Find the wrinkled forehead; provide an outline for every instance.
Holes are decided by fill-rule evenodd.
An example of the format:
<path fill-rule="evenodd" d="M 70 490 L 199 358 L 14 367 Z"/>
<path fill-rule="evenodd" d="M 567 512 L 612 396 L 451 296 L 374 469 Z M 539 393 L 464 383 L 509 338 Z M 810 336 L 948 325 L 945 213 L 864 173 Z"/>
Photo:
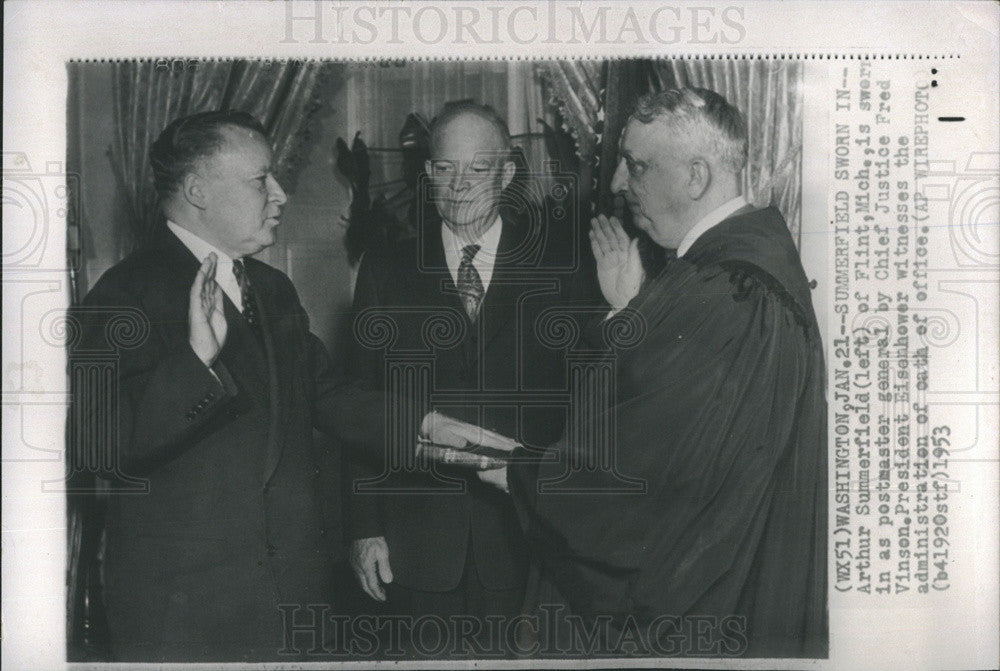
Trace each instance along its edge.
<path fill-rule="evenodd" d="M 498 157 L 506 157 L 509 153 L 500 132 L 487 120 L 473 114 L 464 114 L 451 119 L 436 130 L 431 139 L 431 158 L 467 163 L 477 160 L 495 161 Z"/>
<path fill-rule="evenodd" d="M 664 120 L 656 119 L 648 123 L 632 118 L 628 121 L 619 139 L 619 154 L 635 158 L 650 159 L 662 154 L 672 155 L 678 152 L 678 140 L 676 129 Z"/>

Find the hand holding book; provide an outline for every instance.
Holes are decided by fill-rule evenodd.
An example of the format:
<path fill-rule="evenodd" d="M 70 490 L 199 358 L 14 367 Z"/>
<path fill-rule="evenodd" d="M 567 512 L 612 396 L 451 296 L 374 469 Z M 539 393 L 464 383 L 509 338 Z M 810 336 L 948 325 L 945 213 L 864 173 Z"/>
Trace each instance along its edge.
<path fill-rule="evenodd" d="M 521 445 L 518 442 L 494 432 L 432 411 L 426 415 L 422 423 L 420 435 L 417 440 L 417 455 L 436 462 L 482 470 L 498 469 L 506 466 L 506 459 L 513 450 Z"/>

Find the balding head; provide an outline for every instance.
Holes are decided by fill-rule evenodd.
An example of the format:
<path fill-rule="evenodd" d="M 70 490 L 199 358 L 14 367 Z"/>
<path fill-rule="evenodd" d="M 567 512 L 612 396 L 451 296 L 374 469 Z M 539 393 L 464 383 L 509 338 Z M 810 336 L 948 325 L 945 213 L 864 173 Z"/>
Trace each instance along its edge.
<path fill-rule="evenodd" d="M 491 149 L 495 151 L 510 151 L 512 143 L 507 124 L 492 107 L 469 102 L 450 104 L 433 120 L 430 127 L 431 151 L 433 157 L 435 145 L 440 143 L 446 133 L 467 134 L 471 132 L 487 138 Z"/>

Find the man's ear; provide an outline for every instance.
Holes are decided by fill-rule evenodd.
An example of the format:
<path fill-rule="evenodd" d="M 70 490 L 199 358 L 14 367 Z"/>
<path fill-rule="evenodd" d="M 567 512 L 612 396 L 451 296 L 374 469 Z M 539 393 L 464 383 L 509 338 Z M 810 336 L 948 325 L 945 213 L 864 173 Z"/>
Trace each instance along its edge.
<path fill-rule="evenodd" d="M 204 191 L 201 177 L 193 172 L 188 172 L 182 180 L 182 187 L 181 192 L 184 199 L 193 206 L 198 209 L 203 210 L 207 208 L 207 199 Z"/>
<path fill-rule="evenodd" d="M 693 200 L 698 200 L 706 193 L 711 184 L 712 177 L 710 164 L 702 158 L 696 158 L 691 161 L 690 168 L 689 181 L 687 187 L 688 196 Z"/>
<path fill-rule="evenodd" d="M 501 190 L 505 189 L 512 181 L 517 168 L 513 161 L 505 161 L 503 166 Z"/>

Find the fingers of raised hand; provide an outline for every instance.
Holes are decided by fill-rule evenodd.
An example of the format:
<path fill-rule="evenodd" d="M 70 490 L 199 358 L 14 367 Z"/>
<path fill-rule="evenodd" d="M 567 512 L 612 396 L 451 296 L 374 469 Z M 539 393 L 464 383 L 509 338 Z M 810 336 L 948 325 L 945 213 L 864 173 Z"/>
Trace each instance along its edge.
<path fill-rule="evenodd" d="M 379 582 L 376 572 L 375 561 L 366 562 L 362 567 L 362 572 L 360 576 L 362 587 L 367 594 L 374 599 L 380 601 L 385 601 L 385 594 L 384 590 Z"/>
<path fill-rule="evenodd" d="M 191 288 L 191 294 L 192 298 L 200 298 L 203 294 L 207 276 L 211 261 L 210 257 L 206 257 L 202 262 L 197 272 Z"/>
<path fill-rule="evenodd" d="M 203 260 L 195 277 L 191 291 L 191 296 L 192 300 L 200 301 L 204 305 L 209 305 L 211 300 L 216 297 L 217 293 L 221 289 L 215 279 L 218 259 L 216 254 L 212 252 Z"/>
<path fill-rule="evenodd" d="M 608 235 L 614 242 L 615 247 L 619 250 L 624 252 L 629 248 L 630 240 L 621 223 L 616 217 L 609 217 L 607 227 Z"/>
<path fill-rule="evenodd" d="M 603 215 L 599 215 L 591 220 L 590 237 L 595 256 L 606 256 L 611 250 L 610 245 L 610 241 L 607 234 L 607 218 Z"/>
<path fill-rule="evenodd" d="M 221 287 L 216 280 L 218 261 L 216 254 L 213 252 L 208 256 L 209 266 L 206 273 L 205 284 L 206 294 L 206 298 L 210 300 L 214 299 L 220 296 L 221 292 Z"/>

